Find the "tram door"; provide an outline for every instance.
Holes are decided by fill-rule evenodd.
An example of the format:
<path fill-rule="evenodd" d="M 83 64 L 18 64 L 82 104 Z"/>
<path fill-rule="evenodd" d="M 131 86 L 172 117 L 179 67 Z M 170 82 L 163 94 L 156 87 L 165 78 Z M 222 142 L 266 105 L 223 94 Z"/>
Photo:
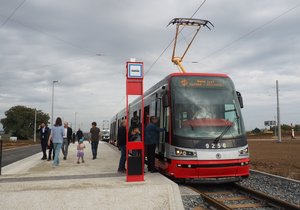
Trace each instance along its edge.
<path fill-rule="evenodd" d="M 168 137 L 169 137 L 168 133 L 168 129 L 169 123 L 168 125 L 169 111 L 169 107 L 164 107 L 163 104 L 162 100 L 158 100 L 157 105 L 159 112 L 160 126 L 161 128 L 165 128 L 166 130 L 166 132 L 161 132 L 160 135 L 160 139 L 158 147 L 158 156 L 160 160 L 164 161 L 165 155 L 165 143 L 168 142 Z"/>

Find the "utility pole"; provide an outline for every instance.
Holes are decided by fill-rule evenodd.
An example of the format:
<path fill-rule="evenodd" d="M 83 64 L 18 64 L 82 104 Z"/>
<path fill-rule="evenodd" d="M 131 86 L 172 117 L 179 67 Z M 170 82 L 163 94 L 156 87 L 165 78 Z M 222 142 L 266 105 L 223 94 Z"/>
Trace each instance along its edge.
<path fill-rule="evenodd" d="M 281 141 L 281 128 L 280 117 L 280 113 L 279 98 L 279 91 L 278 84 L 278 80 L 276 80 L 276 87 L 277 103 L 277 118 L 278 134 L 278 138 L 277 142 L 280 143 L 281 143 L 282 139 Z"/>

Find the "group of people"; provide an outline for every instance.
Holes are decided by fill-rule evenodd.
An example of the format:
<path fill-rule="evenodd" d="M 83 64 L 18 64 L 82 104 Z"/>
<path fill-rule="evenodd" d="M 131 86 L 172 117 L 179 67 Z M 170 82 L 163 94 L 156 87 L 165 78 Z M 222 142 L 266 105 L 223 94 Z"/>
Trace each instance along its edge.
<path fill-rule="evenodd" d="M 41 143 L 42 152 L 43 152 L 42 160 L 46 160 L 50 161 L 53 151 L 53 166 L 55 167 L 59 165 L 59 157 L 60 151 L 62 151 L 64 160 L 67 160 L 68 154 L 68 148 L 71 141 L 75 144 L 73 132 L 66 121 L 62 126 L 62 120 L 59 116 L 55 122 L 51 129 L 47 127 L 45 123 L 42 123 L 39 128 Z M 152 173 L 158 172 L 155 168 L 155 150 L 156 146 L 159 142 L 159 133 L 166 130 L 157 126 L 158 121 L 157 117 L 153 116 L 150 119 L 150 123 L 146 126 L 145 131 L 145 148 L 147 152 L 148 171 Z M 125 168 L 126 158 L 126 122 L 127 121 L 123 120 L 118 130 L 118 134 L 117 141 L 118 146 L 121 151 L 121 156 L 119 162 L 118 172 L 126 173 L 126 166 Z M 91 144 L 92 158 L 94 161 L 97 157 L 98 146 L 100 138 L 100 130 L 97 126 L 97 122 L 92 122 L 90 132 L 90 137 L 89 141 Z M 141 124 L 132 120 L 128 135 L 129 141 L 141 141 Z M 76 134 L 78 139 L 77 152 L 77 163 L 80 163 L 80 158 L 82 163 L 84 163 L 84 137 L 83 132 L 79 129 Z M 47 148 L 49 148 L 48 159 L 46 152 Z M 139 155 L 137 151 L 134 155 Z"/>
<path fill-rule="evenodd" d="M 159 133 L 165 131 L 165 129 L 163 128 L 159 128 L 157 125 L 158 121 L 157 117 L 153 116 L 151 117 L 150 118 L 150 123 L 146 126 L 145 130 L 144 141 L 147 152 L 148 171 L 152 173 L 158 172 L 157 171 L 155 167 L 155 150 L 156 146 L 159 142 Z M 117 143 L 118 146 L 121 151 L 121 156 L 119 161 L 118 172 L 123 173 L 127 172 L 126 171 L 125 165 L 126 161 L 126 122 L 124 119 L 121 123 L 121 125 L 118 130 Z M 128 133 L 128 140 L 131 141 L 141 141 L 141 134 L 140 130 L 141 124 L 137 122 L 134 122 L 137 120 L 132 120 L 131 122 L 131 126 Z"/>
<path fill-rule="evenodd" d="M 55 167 L 59 165 L 59 159 L 60 151 L 62 151 L 64 160 L 67 160 L 68 153 L 68 149 L 70 142 L 76 143 L 75 142 L 74 134 L 78 138 L 77 153 L 77 163 L 79 164 L 81 158 L 81 162 L 84 163 L 84 147 L 85 149 L 84 141 L 84 137 L 83 133 L 79 128 L 76 134 L 73 133 L 72 128 L 69 127 L 67 121 L 62 126 L 62 120 L 59 116 L 50 130 L 44 122 L 39 127 L 40 136 L 41 142 L 41 146 L 43 155 L 41 159 L 50 161 L 53 152 L 53 166 Z M 92 122 L 92 127 L 90 130 L 90 135 L 89 142 L 91 143 L 91 147 L 93 158 L 93 160 L 97 158 L 97 154 L 98 146 L 100 138 L 100 130 L 97 126 L 97 122 Z M 47 148 L 49 148 L 48 159 L 46 152 Z"/>

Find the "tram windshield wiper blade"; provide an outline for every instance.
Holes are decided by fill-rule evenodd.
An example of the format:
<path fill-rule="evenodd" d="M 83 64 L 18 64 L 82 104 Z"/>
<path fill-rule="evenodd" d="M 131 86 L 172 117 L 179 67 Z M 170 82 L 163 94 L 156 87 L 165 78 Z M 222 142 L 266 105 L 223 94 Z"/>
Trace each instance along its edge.
<path fill-rule="evenodd" d="M 231 124 L 227 125 L 226 127 L 218 137 L 214 140 L 214 144 L 218 144 L 219 142 L 228 131 L 231 127 L 233 125 Z"/>

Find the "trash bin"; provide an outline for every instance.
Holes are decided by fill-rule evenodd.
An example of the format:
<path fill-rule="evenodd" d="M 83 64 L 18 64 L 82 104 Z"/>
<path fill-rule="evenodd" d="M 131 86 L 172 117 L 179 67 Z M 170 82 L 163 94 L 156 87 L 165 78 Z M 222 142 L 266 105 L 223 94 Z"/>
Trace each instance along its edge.
<path fill-rule="evenodd" d="M 127 169 L 128 175 L 141 175 L 143 174 L 142 167 L 142 159 L 141 150 L 133 150 L 133 154 L 136 154 L 133 156 L 129 156 L 128 158 L 128 162 Z"/>

